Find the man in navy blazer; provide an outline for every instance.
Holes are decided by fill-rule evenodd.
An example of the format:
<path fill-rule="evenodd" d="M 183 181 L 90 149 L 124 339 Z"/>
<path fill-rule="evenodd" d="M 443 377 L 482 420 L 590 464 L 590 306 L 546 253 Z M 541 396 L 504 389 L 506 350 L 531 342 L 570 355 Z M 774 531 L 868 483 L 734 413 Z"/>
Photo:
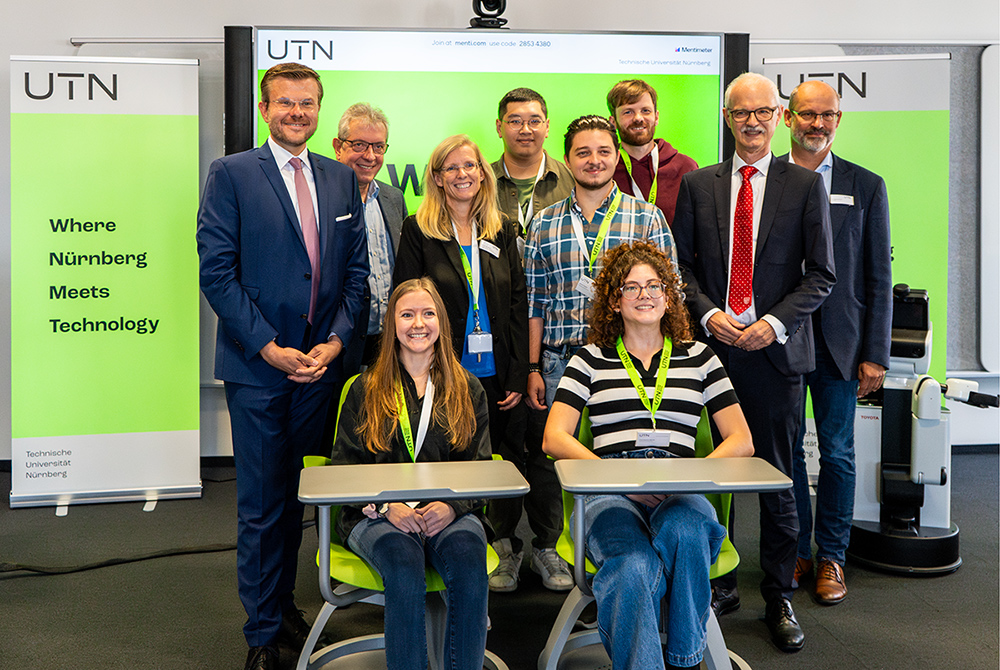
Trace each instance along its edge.
<path fill-rule="evenodd" d="M 736 140 L 736 156 L 724 162 L 683 175 L 672 227 L 686 296 L 699 335 L 711 346 L 726 367 L 750 426 L 755 452 L 790 477 L 793 443 L 797 440 L 802 413 L 803 376 L 815 366 L 810 316 L 828 295 L 835 281 L 827 197 L 818 174 L 774 159 L 769 144 L 782 113 L 775 84 L 761 75 L 747 72 L 734 80 L 726 90 L 723 116 Z M 765 621 L 778 648 L 790 652 L 801 649 L 805 640 L 790 603 L 799 526 L 792 491 L 760 495 L 762 591 L 766 605 Z M 734 579 L 724 585 L 729 612 L 738 605 Z M 734 258 L 746 258 L 742 266 L 732 263 Z"/>
<path fill-rule="evenodd" d="M 794 486 L 800 526 L 795 578 L 797 584 L 813 573 L 811 540 L 815 534 L 818 561 L 813 592 L 818 603 L 832 605 L 842 601 L 847 593 L 843 570 L 849 540 L 855 493 L 854 420 L 857 399 L 880 387 L 889 363 L 892 305 L 889 213 L 885 183 L 880 176 L 834 155 L 831 149 L 841 117 L 839 96 L 833 88 L 821 81 L 805 81 L 792 91 L 784 119 L 791 132 L 791 154 L 781 158 L 821 174 L 829 196 L 834 252 L 838 281 L 829 297 L 812 316 L 817 368 L 805 377 L 812 399 L 820 455 L 815 524 L 814 528 L 803 445 L 804 426 L 794 450 Z"/>
<path fill-rule="evenodd" d="M 306 142 L 315 131 L 323 91 L 316 72 L 295 62 L 276 65 L 262 77 L 260 111 L 271 133 L 262 147 L 213 161 L 198 214 L 197 236 L 202 291 L 219 318 L 215 375 L 224 382 L 231 422 L 237 479 L 238 532 L 237 559 L 239 594 L 249 617 L 243 630 L 249 646 L 245 669 L 278 669 L 278 642 L 300 648 L 309 630 L 293 600 L 303 509 L 296 496 L 303 455 L 317 451 L 335 375 L 327 370 L 353 336 L 368 273 L 366 242 L 356 179 L 350 169 L 306 150 Z"/>

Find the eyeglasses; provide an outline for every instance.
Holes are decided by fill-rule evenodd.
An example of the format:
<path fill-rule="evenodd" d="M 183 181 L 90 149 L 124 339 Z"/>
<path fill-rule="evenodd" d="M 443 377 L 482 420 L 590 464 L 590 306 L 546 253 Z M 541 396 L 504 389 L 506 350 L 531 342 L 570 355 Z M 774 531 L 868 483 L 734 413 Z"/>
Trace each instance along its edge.
<path fill-rule="evenodd" d="M 654 299 L 661 297 L 664 292 L 664 286 L 662 282 L 652 281 L 643 286 L 637 283 L 631 282 L 625 284 L 619 289 L 624 299 L 629 300 L 635 300 L 639 298 L 644 288 L 647 296 Z"/>
<path fill-rule="evenodd" d="M 532 117 L 526 121 L 520 118 L 512 118 L 504 121 L 511 129 L 519 130 L 526 125 L 532 130 L 537 130 L 544 122 L 544 120 L 536 117 Z"/>
<path fill-rule="evenodd" d="M 812 123 L 817 117 L 821 117 L 824 122 L 832 122 L 841 117 L 842 112 L 838 111 L 836 112 L 830 111 L 819 113 L 808 111 L 799 112 L 792 110 L 790 111 L 806 123 Z"/>
<path fill-rule="evenodd" d="M 732 119 L 738 122 L 743 122 L 749 119 L 749 115 L 753 114 L 759 122 L 767 122 L 773 117 L 776 107 L 765 107 L 754 110 L 742 110 L 744 109 L 728 110 Z"/>
<path fill-rule="evenodd" d="M 388 143 L 380 142 L 376 143 L 372 143 L 362 140 L 351 140 L 341 139 L 342 144 L 346 146 L 356 153 L 365 153 L 370 146 L 374 154 L 379 155 L 385 154 L 388 148 Z"/>
<path fill-rule="evenodd" d="M 450 165 L 442 168 L 437 171 L 450 176 L 458 174 L 459 170 L 463 170 L 467 173 L 471 173 L 477 171 L 480 167 L 478 163 L 472 162 L 467 162 L 457 165 Z"/>
<path fill-rule="evenodd" d="M 291 111 L 297 104 L 302 111 L 309 112 L 318 108 L 317 102 L 309 98 L 297 101 L 286 98 L 280 98 L 269 102 L 281 110 L 286 111 Z"/>

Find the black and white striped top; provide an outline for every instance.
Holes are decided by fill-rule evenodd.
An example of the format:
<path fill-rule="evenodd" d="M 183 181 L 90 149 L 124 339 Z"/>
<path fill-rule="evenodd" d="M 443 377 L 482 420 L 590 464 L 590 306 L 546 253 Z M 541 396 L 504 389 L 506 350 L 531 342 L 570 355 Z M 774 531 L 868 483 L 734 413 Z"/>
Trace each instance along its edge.
<path fill-rule="evenodd" d="M 650 413 L 643 404 L 624 367 L 615 348 L 603 348 L 590 344 L 581 349 L 570 361 L 556 392 L 555 401 L 567 404 L 582 412 L 584 407 L 588 407 L 594 441 L 593 451 L 600 456 L 634 449 L 638 430 L 652 429 Z M 708 408 L 709 415 L 738 402 L 735 392 L 724 368 L 710 348 L 699 342 L 682 343 L 674 342 L 663 398 L 656 413 L 656 430 L 671 431 L 669 451 L 681 457 L 693 457 L 698 424 L 703 406 Z M 653 357 L 648 371 L 633 355 L 632 360 L 651 400 L 655 392 L 656 376 L 661 353 Z"/>

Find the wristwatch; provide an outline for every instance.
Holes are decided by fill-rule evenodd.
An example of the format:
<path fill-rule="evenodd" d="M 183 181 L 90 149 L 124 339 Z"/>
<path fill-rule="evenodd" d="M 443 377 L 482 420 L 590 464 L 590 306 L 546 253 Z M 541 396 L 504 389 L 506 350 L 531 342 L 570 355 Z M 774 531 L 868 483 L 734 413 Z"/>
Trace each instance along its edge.
<path fill-rule="evenodd" d="M 541 374 L 542 371 L 540 363 L 528 363 L 528 367 L 529 373 L 536 372 Z"/>
<path fill-rule="evenodd" d="M 377 517 L 380 518 L 385 519 L 387 513 L 389 509 L 390 503 L 386 502 L 378 506 L 377 511 Z"/>

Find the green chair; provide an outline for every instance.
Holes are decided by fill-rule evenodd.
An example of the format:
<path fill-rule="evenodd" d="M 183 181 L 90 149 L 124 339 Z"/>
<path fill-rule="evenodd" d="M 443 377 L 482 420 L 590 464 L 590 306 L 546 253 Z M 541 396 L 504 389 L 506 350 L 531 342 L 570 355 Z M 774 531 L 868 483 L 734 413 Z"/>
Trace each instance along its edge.
<path fill-rule="evenodd" d="M 597 628 L 572 632 L 581 613 L 594 599 L 587 577 L 596 574 L 597 569 L 585 556 L 583 548 L 577 546 L 573 539 L 571 517 L 575 505 L 573 495 L 563 490 L 564 526 L 556 547 L 558 554 L 574 568 L 582 557 L 585 571 L 574 570 L 576 584 L 562 606 L 538 661 L 537 670 L 556 670 L 563 655 L 580 648 L 602 644 Z M 736 654 L 727 650 L 715 613 L 710 608 L 707 626 L 707 639 L 703 662 L 707 670 L 730 670 L 734 665 L 741 670 L 750 670 L 750 666 Z M 724 541 L 718 559 L 711 567 L 710 576 L 714 578 L 731 572 L 739 564 L 739 555 L 727 535 Z M 714 449 L 707 413 L 703 409 L 696 440 L 696 457 L 703 457 Z M 707 494 L 706 496 L 716 509 L 720 525 L 727 526 L 732 494 Z M 581 443 L 590 448 L 593 444 L 588 411 L 584 409 L 577 437 Z M 665 605 L 661 613 L 661 640 L 665 640 L 662 624 L 666 616 Z"/>
<path fill-rule="evenodd" d="M 320 548 L 317 554 L 317 563 L 320 567 L 319 586 L 325 602 L 313 625 L 296 665 L 296 670 L 316 670 L 336 659 L 354 654 L 385 649 L 384 634 L 367 635 L 344 640 L 314 651 L 326 624 L 335 610 L 359 602 L 384 606 L 383 582 L 378 572 L 350 549 L 338 535 L 333 523 L 340 506 L 330 506 L 329 523 L 319 527 Z M 426 620 L 429 668 L 442 668 L 447 609 L 442 596 L 446 586 L 436 571 L 428 567 L 425 574 L 428 594 Z M 483 666 L 486 670 L 508 670 L 508 666 L 494 654 L 486 650 Z M 331 465 L 331 460 L 321 456 L 306 456 L 303 467 Z M 494 570 L 499 563 L 499 557 L 487 543 L 487 572 Z M 341 408 L 351 386 L 359 375 L 354 375 L 344 386 L 339 401 Z M 324 574 L 322 567 L 325 563 L 329 565 L 329 574 Z"/>

